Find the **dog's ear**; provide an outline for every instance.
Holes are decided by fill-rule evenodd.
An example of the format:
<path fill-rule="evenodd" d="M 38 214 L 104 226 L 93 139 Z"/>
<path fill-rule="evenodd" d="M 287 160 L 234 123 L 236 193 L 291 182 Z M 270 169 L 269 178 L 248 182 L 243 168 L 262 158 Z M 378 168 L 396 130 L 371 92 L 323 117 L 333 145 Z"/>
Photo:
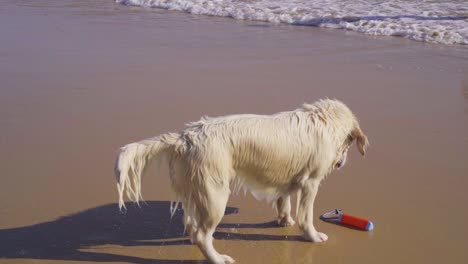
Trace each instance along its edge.
<path fill-rule="evenodd" d="M 366 135 L 365 135 L 359 127 L 357 127 L 351 132 L 352 137 L 356 139 L 356 144 L 359 151 L 364 157 L 366 150 L 367 146 L 368 148 L 369 142 Z"/>

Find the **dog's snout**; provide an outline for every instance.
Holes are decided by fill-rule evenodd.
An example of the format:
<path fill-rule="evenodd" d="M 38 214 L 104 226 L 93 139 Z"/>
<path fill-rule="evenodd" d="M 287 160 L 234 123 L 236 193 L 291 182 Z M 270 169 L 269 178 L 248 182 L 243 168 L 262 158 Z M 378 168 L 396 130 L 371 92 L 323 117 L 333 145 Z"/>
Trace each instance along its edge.
<path fill-rule="evenodd" d="M 343 166 L 343 162 L 341 159 L 340 161 L 336 163 L 335 168 L 335 169 L 339 169 Z"/>
<path fill-rule="evenodd" d="M 342 161 L 338 161 L 340 162 L 336 163 L 335 167 L 338 169 L 341 168 L 342 164 Z"/>
<path fill-rule="evenodd" d="M 345 165 L 347 157 L 347 153 L 345 152 L 341 159 L 335 164 L 335 169 L 339 169 L 343 167 Z"/>

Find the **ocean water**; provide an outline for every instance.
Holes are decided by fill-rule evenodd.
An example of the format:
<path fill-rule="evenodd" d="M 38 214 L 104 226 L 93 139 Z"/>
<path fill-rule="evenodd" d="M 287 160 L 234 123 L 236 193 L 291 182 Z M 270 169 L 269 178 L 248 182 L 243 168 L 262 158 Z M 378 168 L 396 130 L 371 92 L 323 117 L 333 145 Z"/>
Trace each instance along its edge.
<path fill-rule="evenodd" d="M 393 0 L 389 1 L 379 0 L 116 0 L 116 2 L 127 5 L 161 8 L 171 10 L 177 10 L 193 14 L 229 17 L 240 20 L 261 21 L 275 23 L 284 23 L 296 25 L 305 25 L 350 30 L 376 36 L 398 36 L 418 41 L 445 44 L 468 44 L 468 0 Z"/>

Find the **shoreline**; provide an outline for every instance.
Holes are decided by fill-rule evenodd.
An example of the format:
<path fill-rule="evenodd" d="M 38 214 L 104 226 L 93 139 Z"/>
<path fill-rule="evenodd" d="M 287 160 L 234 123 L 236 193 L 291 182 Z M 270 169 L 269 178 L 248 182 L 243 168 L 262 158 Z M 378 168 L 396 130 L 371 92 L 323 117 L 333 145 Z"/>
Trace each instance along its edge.
<path fill-rule="evenodd" d="M 224 1 L 213 1 L 197 2 L 180 0 L 176 1 L 116 0 L 117 3 L 128 7 L 155 8 L 176 11 L 199 16 L 224 17 L 242 21 L 263 22 L 275 24 L 301 25 L 335 29 L 348 30 L 369 35 L 382 36 L 399 36 L 410 40 L 431 43 L 468 45 L 468 39 L 461 24 L 467 19 L 466 14 L 454 10 L 462 10 L 463 6 L 456 2 L 435 2 L 417 5 L 415 1 L 410 3 L 401 2 L 392 4 L 380 3 L 376 9 L 375 3 L 358 2 L 346 5 L 339 1 L 329 1 L 325 3 L 317 1 L 295 1 L 293 7 L 289 2 L 276 1 L 274 5 L 259 1 L 242 2 Z"/>

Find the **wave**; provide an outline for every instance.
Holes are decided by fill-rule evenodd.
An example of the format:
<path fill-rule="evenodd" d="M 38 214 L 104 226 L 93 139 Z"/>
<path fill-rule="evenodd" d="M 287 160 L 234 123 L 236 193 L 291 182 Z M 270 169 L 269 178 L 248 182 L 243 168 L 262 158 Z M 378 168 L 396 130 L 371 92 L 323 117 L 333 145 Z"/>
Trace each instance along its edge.
<path fill-rule="evenodd" d="M 351 30 L 371 35 L 398 36 L 418 41 L 447 44 L 468 44 L 468 7 L 465 0 L 439 1 L 435 0 L 396 0 L 392 1 L 376 0 L 357 0 L 353 1 L 339 0 L 116 0 L 116 2 L 127 5 L 151 7 L 182 11 L 192 14 L 229 17 L 240 20 L 261 21 L 275 23 L 281 23 L 343 29 Z"/>

